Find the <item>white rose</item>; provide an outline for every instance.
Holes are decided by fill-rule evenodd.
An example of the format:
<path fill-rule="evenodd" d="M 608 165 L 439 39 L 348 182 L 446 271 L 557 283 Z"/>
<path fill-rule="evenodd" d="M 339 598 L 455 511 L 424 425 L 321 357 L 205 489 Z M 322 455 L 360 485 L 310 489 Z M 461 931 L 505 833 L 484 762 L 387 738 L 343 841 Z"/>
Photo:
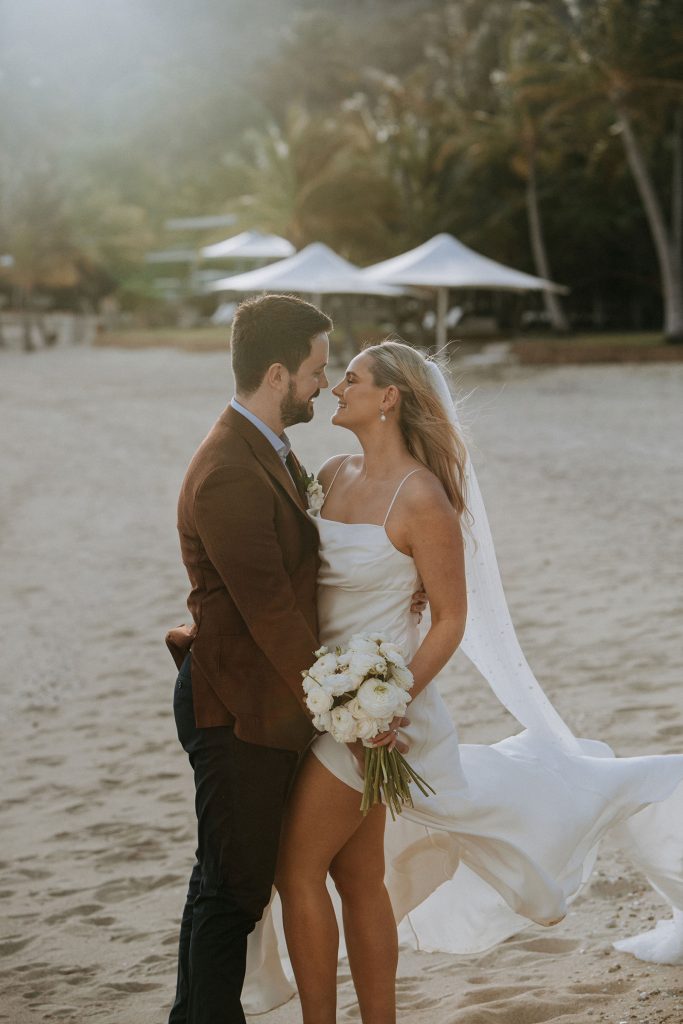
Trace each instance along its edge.
<path fill-rule="evenodd" d="M 389 663 L 401 666 L 405 666 L 405 658 L 402 650 L 398 645 L 391 642 L 384 642 L 380 644 L 379 652 Z"/>
<path fill-rule="evenodd" d="M 362 707 L 356 697 L 345 706 L 356 721 L 356 735 L 359 739 L 366 740 L 374 738 L 379 732 L 379 725 L 376 720 L 368 716 L 367 712 Z"/>
<path fill-rule="evenodd" d="M 402 690 L 407 691 L 411 688 L 414 680 L 413 674 L 407 666 L 399 666 L 392 663 L 390 677 L 392 681 L 396 683 Z"/>
<path fill-rule="evenodd" d="M 412 699 L 409 694 L 402 690 L 400 692 L 402 698 L 397 705 L 394 714 L 395 716 L 398 715 L 402 716 L 406 714 L 408 702 Z"/>
<path fill-rule="evenodd" d="M 335 697 L 357 690 L 362 681 L 362 676 L 348 672 L 333 673 L 320 680 L 320 684 L 326 692 Z"/>
<path fill-rule="evenodd" d="M 357 698 L 360 705 L 372 718 L 383 721 L 390 720 L 394 717 L 397 708 L 404 704 L 404 693 L 391 681 L 386 682 L 380 679 L 372 678 L 362 684 L 358 691 Z"/>
<path fill-rule="evenodd" d="M 372 653 L 356 652 L 352 652 L 350 658 L 348 666 L 349 672 L 357 675 L 363 678 L 370 676 L 377 676 L 384 675 L 387 670 L 387 665 L 384 659 L 378 655 L 376 650 Z"/>
<path fill-rule="evenodd" d="M 329 648 L 323 645 L 319 649 L 314 652 L 316 658 L 319 658 L 328 653 Z"/>
<path fill-rule="evenodd" d="M 352 743 L 357 737 L 357 722 L 345 706 L 340 706 L 330 711 L 331 722 L 329 730 L 336 741 L 342 743 Z"/>
<path fill-rule="evenodd" d="M 315 679 L 311 676 L 304 673 L 302 686 L 305 693 L 308 694 L 313 687 L 319 685 Z"/>
<path fill-rule="evenodd" d="M 319 685 L 314 685 L 306 695 L 305 702 L 310 711 L 315 715 L 319 715 L 330 710 L 333 703 L 333 697 Z"/>
<path fill-rule="evenodd" d="M 309 675 L 319 682 L 328 675 L 334 672 L 337 666 L 337 656 L 333 653 L 328 653 L 317 659 L 308 671 Z"/>
<path fill-rule="evenodd" d="M 348 651 L 352 653 L 365 653 L 377 656 L 378 651 L 378 643 L 370 639 L 365 634 L 354 634 L 351 638 L 348 644 Z"/>
<path fill-rule="evenodd" d="M 329 732 L 331 725 L 331 711 L 326 711 L 314 716 L 313 721 L 313 726 L 318 730 L 322 732 Z"/>

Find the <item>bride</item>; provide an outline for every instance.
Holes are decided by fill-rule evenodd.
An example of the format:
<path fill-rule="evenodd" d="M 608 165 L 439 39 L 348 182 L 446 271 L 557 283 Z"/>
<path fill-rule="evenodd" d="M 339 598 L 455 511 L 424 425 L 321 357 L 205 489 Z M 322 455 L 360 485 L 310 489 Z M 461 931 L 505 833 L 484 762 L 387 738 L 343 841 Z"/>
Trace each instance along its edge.
<path fill-rule="evenodd" d="M 437 792 L 427 798 L 414 790 L 414 804 L 393 823 L 381 804 L 362 817 L 359 801 L 363 786 L 360 752 L 323 735 L 314 741 L 297 775 L 285 819 L 276 882 L 288 952 L 301 1001 L 304 1024 L 335 1024 L 339 915 L 363 1024 L 394 1023 L 399 922 L 407 939 L 420 948 L 459 952 L 481 952 L 533 921 L 549 926 L 561 920 L 591 871 L 600 837 L 611 826 L 657 890 L 679 909 L 683 906 L 683 756 L 658 756 L 617 759 L 605 744 L 575 738 L 540 689 L 518 646 L 504 598 L 484 508 L 446 383 L 437 365 L 402 343 L 384 342 L 357 355 L 333 391 L 339 403 L 332 421 L 357 435 L 363 454 L 330 458 L 318 475 L 326 498 L 314 521 L 320 533 L 318 596 L 321 642 L 329 647 L 347 642 L 354 633 L 378 631 L 403 646 L 414 677 L 408 724 L 399 718 L 377 742 L 390 746 L 408 740 L 410 762 Z M 462 745 L 434 681 L 459 644 L 525 730 L 493 746 Z M 245 1007 L 256 983 L 251 1011 L 267 1009 L 286 997 L 271 913 L 251 938 Z M 683 962 L 683 914 L 675 909 L 673 923 L 621 945 L 646 959 Z M 410 598 L 421 580 L 428 595 L 431 621 L 421 635 Z"/>

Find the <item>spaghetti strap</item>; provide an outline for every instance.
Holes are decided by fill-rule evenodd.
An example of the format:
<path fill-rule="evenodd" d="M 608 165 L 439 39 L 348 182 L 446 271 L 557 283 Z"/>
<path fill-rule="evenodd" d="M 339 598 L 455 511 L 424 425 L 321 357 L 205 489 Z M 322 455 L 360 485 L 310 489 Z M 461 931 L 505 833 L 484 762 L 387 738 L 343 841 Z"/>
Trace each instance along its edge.
<path fill-rule="evenodd" d="M 323 504 L 322 508 L 327 500 L 331 491 L 335 481 L 341 469 L 352 456 L 352 454 L 348 454 L 340 463 L 335 472 L 333 476 L 329 486 L 324 496 Z"/>
<path fill-rule="evenodd" d="M 385 527 L 391 511 L 398 495 L 403 485 L 410 476 L 417 472 L 421 471 L 420 466 L 407 474 L 400 482 L 389 505 L 384 521 L 382 525 Z"/>

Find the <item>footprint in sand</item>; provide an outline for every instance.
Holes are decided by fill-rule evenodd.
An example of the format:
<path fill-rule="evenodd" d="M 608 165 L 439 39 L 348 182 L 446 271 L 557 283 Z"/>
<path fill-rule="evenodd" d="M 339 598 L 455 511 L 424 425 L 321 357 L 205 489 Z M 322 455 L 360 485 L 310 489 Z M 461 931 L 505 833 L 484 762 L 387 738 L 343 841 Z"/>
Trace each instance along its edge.
<path fill-rule="evenodd" d="M 664 738 L 677 738 L 683 735 L 683 725 L 670 725 L 657 729 L 656 736 Z"/>
<path fill-rule="evenodd" d="M 18 873 L 23 876 L 32 880 L 43 880 L 52 877 L 53 872 L 41 869 L 19 868 Z"/>
<path fill-rule="evenodd" d="M 161 984 L 157 982 L 146 982 L 128 981 L 117 983 L 113 982 L 101 987 L 104 989 L 122 993 L 137 993 L 161 988 Z"/>
<path fill-rule="evenodd" d="M 21 939 L 10 936 L 5 940 L 0 943 L 0 956 L 9 956 L 25 948 L 32 941 L 32 938 Z"/>
<path fill-rule="evenodd" d="M 529 952 L 553 955 L 563 954 L 571 952 L 579 948 L 580 944 L 578 940 L 563 939 L 557 938 L 539 938 L 519 941 L 514 943 L 515 948 L 524 950 Z"/>
<path fill-rule="evenodd" d="M 68 920 L 74 917 L 87 917 L 104 909 L 101 905 L 97 903 L 91 904 L 84 904 L 69 908 L 61 912 L 53 914 L 45 919 L 47 924 L 58 924 Z"/>
<path fill-rule="evenodd" d="M 570 1002 L 560 991 L 556 999 L 549 999 L 547 992 L 528 991 L 518 994 L 510 994 L 510 987 L 500 987 L 501 997 L 481 1005 L 474 1004 L 458 1009 L 449 1018 L 449 1024 L 530 1024 L 549 1024 L 566 1019 L 574 1024 L 587 1024 L 587 1012 L 592 1010 L 600 1001 L 593 995 L 582 1000 L 574 994 Z"/>
<path fill-rule="evenodd" d="M 117 903 L 121 900 L 135 897 L 148 893 L 152 890 L 169 886 L 175 886 L 184 880 L 184 876 L 167 874 L 161 876 L 130 879 L 117 879 L 106 883 L 95 890 L 94 896 L 105 903 Z"/>
<path fill-rule="evenodd" d="M 510 985 L 501 986 L 486 985 L 478 987 L 473 991 L 464 993 L 458 1002 L 463 1006 L 479 1005 L 513 998 L 517 996 L 528 996 L 533 992 L 539 990 L 537 986 L 533 987 L 516 985 Z"/>

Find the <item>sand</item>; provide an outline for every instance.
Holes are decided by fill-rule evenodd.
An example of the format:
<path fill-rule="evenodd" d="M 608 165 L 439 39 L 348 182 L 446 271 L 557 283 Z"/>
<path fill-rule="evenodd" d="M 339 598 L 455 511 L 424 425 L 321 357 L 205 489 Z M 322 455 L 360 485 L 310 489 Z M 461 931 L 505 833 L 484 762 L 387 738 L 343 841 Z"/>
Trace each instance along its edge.
<path fill-rule="evenodd" d="M 12 1022 L 162 1024 L 174 987 L 177 924 L 193 854 L 194 821 L 190 772 L 175 736 L 171 707 L 174 669 L 162 643 L 165 629 L 185 619 L 186 581 L 175 534 L 175 502 L 184 467 L 231 392 L 227 357 L 153 350 L 139 352 L 60 348 L 32 355 L 0 354 L 2 645 L 0 728 L 5 776 L 0 813 L 0 889 L 2 897 L 0 1020 Z M 513 615 L 527 656 L 546 689 L 576 733 L 606 739 L 620 755 L 683 750 L 680 641 L 683 480 L 681 461 L 683 366 L 463 369 L 469 424 Z M 508 1024 L 683 1021 L 683 980 L 680 969 L 645 964 L 611 949 L 612 940 L 648 928 L 666 909 L 636 871 L 606 842 L 592 879 L 563 923 L 550 931 L 534 926 L 484 955 L 460 958 L 406 952 L 400 957 L 399 1020 L 413 1024 Z M 473 671 L 456 656 L 440 683 L 465 741 L 492 742 L 514 726 Z M 295 447 L 309 469 L 335 451 L 354 450 L 353 438 L 328 424 L 331 398 L 320 397 L 315 424 L 292 430 Z M 348 973 L 342 964 L 339 1020 L 358 1021 Z M 294 1001 L 259 1019 L 265 1024 L 295 1024 L 301 1017 Z"/>

